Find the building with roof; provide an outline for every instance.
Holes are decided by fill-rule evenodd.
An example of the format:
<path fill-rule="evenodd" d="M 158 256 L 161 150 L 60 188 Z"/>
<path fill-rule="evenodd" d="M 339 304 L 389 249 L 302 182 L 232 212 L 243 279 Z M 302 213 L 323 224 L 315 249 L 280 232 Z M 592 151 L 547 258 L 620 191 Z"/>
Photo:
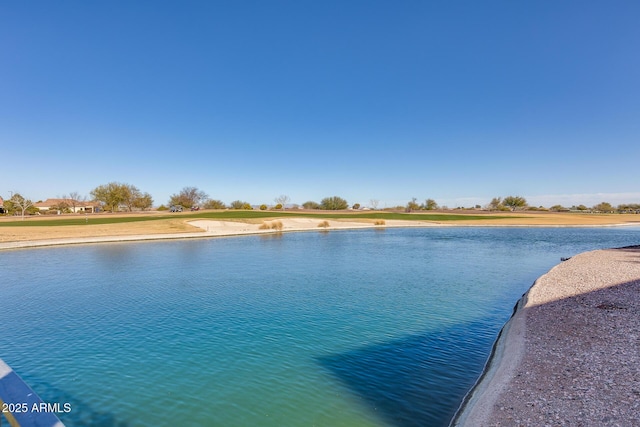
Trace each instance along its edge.
<path fill-rule="evenodd" d="M 94 213 L 99 204 L 95 202 L 88 202 L 62 198 L 50 198 L 42 202 L 34 203 L 33 206 L 41 210 L 61 210 L 61 206 L 69 210 L 74 213 Z"/>

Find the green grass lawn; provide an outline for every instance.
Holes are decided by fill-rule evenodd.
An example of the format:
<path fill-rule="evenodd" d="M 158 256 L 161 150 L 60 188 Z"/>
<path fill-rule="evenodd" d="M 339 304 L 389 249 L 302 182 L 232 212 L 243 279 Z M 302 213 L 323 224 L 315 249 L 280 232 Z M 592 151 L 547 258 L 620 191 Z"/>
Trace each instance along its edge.
<path fill-rule="evenodd" d="M 59 218 L 49 220 L 45 219 L 34 221 L 27 217 L 24 221 L 18 219 L 11 221 L 1 221 L 0 226 L 48 226 L 46 227 L 93 224 L 97 225 L 161 220 L 179 218 L 186 219 L 215 219 L 219 220 L 230 219 L 242 219 L 271 218 L 287 216 L 304 217 L 328 219 L 368 219 L 442 221 L 459 221 L 490 220 L 508 218 L 515 218 L 510 216 L 443 214 L 432 214 L 428 213 L 412 214 L 383 212 L 361 213 L 345 213 L 341 212 L 329 213 L 310 213 L 271 211 L 227 210 L 223 211 L 213 211 L 189 212 L 167 215 L 144 215 L 125 217 L 114 217 L 104 214 L 79 217 Z"/>

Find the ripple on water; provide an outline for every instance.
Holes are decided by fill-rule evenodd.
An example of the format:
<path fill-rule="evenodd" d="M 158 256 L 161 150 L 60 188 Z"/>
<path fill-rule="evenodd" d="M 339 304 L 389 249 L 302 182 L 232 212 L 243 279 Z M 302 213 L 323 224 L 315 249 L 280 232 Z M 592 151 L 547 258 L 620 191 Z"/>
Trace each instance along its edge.
<path fill-rule="evenodd" d="M 534 280 L 564 257 L 589 249 L 638 243 L 639 229 L 448 229 L 366 230 L 321 234 L 288 234 L 279 239 L 244 238 L 201 241 L 100 245 L 2 253 L 0 269 L 15 280 L 3 283 L 0 318 L 4 331 L 0 354 L 47 402 L 71 402 L 74 413 L 61 415 L 67 426 L 102 425 L 122 426 L 171 425 L 223 426 L 270 425 L 399 426 L 445 425 L 480 372 L 497 333 L 511 314 L 513 305 Z"/>

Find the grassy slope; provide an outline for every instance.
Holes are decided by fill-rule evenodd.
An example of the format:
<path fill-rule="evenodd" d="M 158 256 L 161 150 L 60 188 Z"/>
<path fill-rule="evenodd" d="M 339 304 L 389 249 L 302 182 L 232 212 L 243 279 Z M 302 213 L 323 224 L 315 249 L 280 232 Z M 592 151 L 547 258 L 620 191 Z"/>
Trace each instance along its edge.
<path fill-rule="evenodd" d="M 267 211 L 240 211 L 231 210 L 227 211 L 207 211 L 201 212 L 164 215 L 155 214 L 151 215 L 112 216 L 106 214 L 67 218 L 27 220 L 0 221 L 0 227 L 7 226 L 57 226 L 93 224 L 97 225 L 159 220 L 180 218 L 185 219 L 215 219 L 220 220 L 233 219 L 273 218 L 287 216 L 334 219 L 342 218 L 347 219 L 377 219 L 400 220 L 447 221 L 492 220 L 506 218 L 505 216 L 489 215 L 428 214 L 414 214 L 381 212 L 361 213 L 348 213 L 344 212 L 326 213 L 310 213 Z"/>

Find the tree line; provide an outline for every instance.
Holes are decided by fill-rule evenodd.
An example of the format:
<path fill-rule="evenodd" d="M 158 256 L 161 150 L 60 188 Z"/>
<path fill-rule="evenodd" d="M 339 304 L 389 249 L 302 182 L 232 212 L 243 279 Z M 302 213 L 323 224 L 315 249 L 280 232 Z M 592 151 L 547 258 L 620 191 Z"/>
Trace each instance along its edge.
<path fill-rule="evenodd" d="M 548 209 L 542 206 L 539 207 L 529 206 L 525 198 L 520 196 L 508 196 L 503 198 L 499 197 L 493 198 L 489 204 L 485 206 L 485 209 L 490 210 L 507 211 L 524 210 L 562 212 L 569 212 L 573 211 L 593 213 L 640 213 L 640 204 L 619 204 L 616 208 L 610 202 L 602 202 L 592 206 L 588 207 L 582 204 L 575 206 L 567 207 L 557 204 L 552 206 Z"/>

